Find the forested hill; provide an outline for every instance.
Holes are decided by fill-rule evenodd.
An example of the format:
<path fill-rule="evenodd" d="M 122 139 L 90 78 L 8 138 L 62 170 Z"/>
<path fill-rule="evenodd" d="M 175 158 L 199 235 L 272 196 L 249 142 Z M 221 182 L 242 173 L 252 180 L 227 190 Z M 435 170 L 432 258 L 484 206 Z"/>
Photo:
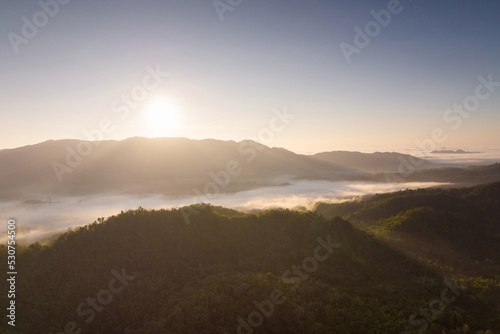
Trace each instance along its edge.
<path fill-rule="evenodd" d="M 199 205 L 190 208 L 151 211 L 140 209 L 119 214 L 64 234 L 49 246 L 32 245 L 19 251 L 17 258 L 17 317 L 14 331 L 3 321 L 0 328 L 1 333 L 209 333 L 391 333 L 426 331 L 430 333 L 463 333 L 456 328 L 471 328 L 472 333 L 489 329 L 500 329 L 499 290 L 494 284 L 475 286 L 464 281 L 461 287 L 449 277 L 443 277 L 340 218 L 327 218 L 310 212 L 272 211 L 256 215 L 245 215 L 235 211 L 206 205 Z M 430 303 L 444 295 L 447 302 L 439 304 L 439 315 Z M 7 291 L 2 291 L 1 302 L 5 306 Z M 6 259 L 6 250 L 2 247 L 2 256 Z M 184 220 L 189 212 L 189 224 Z"/>
<path fill-rule="evenodd" d="M 356 226 L 376 234 L 401 250 L 427 260 L 438 261 L 441 266 L 450 266 L 461 272 L 484 275 L 490 278 L 500 277 L 500 182 L 467 188 L 449 189 L 438 189 L 434 188 L 402 191 L 394 193 L 376 195 L 366 200 L 334 204 L 318 203 L 315 211 L 328 217 L 341 216 L 348 220 Z"/>

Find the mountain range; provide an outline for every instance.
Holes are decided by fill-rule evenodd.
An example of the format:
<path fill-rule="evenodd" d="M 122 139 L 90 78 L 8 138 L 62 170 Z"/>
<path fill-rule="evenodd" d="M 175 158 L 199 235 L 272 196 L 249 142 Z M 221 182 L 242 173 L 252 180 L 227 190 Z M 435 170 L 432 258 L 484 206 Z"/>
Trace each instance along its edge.
<path fill-rule="evenodd" d="M 137 137 L 119 141 L 103 141 L 53 140 L 20 148 L 0 150 L 0 200 L 25 198 L 25 194 L 41 194 L 49 196 L 88 195 L 99 193 L 154 193 L 176 195 L 188 195 L 194 186 L 202 187 L 209 182 L 215 182 L 228 192 L 235 192 L 259 187 L 286 184 L 291 180 L 300 179 L 342 181 L 376 181 L 387 182 L 387 175 L 397 175 L 406 170 L 410 161 L 412 171 L 424 171 L 411 176 L 422 181 L 441 182 L 446 172 L 436 172 L 441 165 L 412 156 L 395 152 L 385 152 L 367 153 L 340 151 L 325 152 L 312 155 L 298 154 L 282 148 L 271 148 L 250 140 L 245 141 L 195 140 L 183 138 L 144 138 Z M 497 171 L 493 177 L 483 181 L 494 181 L 497 176 Z M 397 183 L 410 179 L 397 177 Z"/>

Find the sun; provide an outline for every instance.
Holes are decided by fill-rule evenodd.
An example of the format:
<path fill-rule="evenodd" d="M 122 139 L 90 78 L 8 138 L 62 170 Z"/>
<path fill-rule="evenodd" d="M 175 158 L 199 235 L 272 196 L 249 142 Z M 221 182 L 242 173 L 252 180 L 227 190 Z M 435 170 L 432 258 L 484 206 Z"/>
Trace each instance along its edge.
<path fill-rule="evenodd" d="M 150 135 L 159 137 L 175 135 L 179 127 L 179 119 L 177 110 L 171 102 L 164 99 L 159 99 L 152 101 L 147 105 L 146 112 L 146 120 L 148 131 Z"/>

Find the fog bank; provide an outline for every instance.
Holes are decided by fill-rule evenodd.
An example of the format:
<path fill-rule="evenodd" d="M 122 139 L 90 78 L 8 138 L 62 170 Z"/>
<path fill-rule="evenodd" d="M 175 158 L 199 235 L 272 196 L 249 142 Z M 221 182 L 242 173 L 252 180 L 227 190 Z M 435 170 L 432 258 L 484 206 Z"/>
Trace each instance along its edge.
<path fill-rule="evenodd" d="M 352 199 L 369 194 L 391 192 L 406 189 L 430 187 L 441 185 L 437 183 L 400 183 L 396 184 L 388 183 L 311 181 L 294 181 L 287 185 L 261 188 L 230 194 L 221 194 L 214 196 L 199 197 L 195 196 L 181 197 L 170 197 L 159 195 L 126 195 L 83 197 L 70 197 L 52 198 L 48 201 L 10 202 L 0 202 L 0 220 L 5 222 L 0 231 L 3 235 L 2 242 L 6 241 L 5 233 L 8 219 L 15 218 L 17 222 L 17 241 L 23 243 L 34 242 L 54 234 L 66 231 L 67 229 L 91 223 L 100 217 L 108 217 L 130 209 L 136 209 L 142 207 L 147 209 L 172 208 L 203 202 L 208 202 L 212 204 L 245 211 L 259 209 L 304 207 L 310 209 L 315 202 L 339 202 Z"/>

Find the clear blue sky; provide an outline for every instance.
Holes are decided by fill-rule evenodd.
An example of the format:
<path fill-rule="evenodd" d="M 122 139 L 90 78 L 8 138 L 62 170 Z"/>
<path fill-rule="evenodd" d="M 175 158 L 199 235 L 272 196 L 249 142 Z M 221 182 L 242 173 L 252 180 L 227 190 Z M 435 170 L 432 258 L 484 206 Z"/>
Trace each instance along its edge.
<path fill-rule="evenodd" d="M 358 49 L 348 64 L 340 46 L 342 42 L 355 46 L 355 27 L 361 28 L 374 19 L 370 11 L 388 10 L 388 1 L 332 1 L 316 0 L 302 1 L 244 0 L 220 17 L 211 1 L 193 0 L 164 1 L 142 0 L 74 0 L 58 5 L 58 12 L 52 17 L 39 12 L 44 9 L 35 1 L 0 1 L 0 149 L 38 143 L 50 139 L 85 138 L 84 131 L 98 128 L 101 121 L 107 119 L 111 121 L 104 139 L 121 139 L 134 136 L 174 136 L 241 140 L 254 137 L 269 125 L 274 116 L 273 109 L 285 109 L 297 116 L 267 144 L 304 152 L 344 149 L 359 150 L 413 148 L 416 140 L 430 139 L 434 128 L 442 128 L 448 138 L 438 146 L 471 148 L 480 147 L 498 147 L 500 143 L 500 87 L 496 87 L 466 119 L 457 112 L 449 113 L 447 122 L 442 118 L 448 109 L 474 95 L 481 76 L 500 82 L 500 1 L 402 0 L 390 22 L 372 37 L 369 45 Z M 112 106 L 117 99 L 141 85 L 148 71 L 157 67 L 170 74 L 155 89 L 147 90 L 147 97 L 128 109 L 128 115 L 116 112 L 120 102 Z M 38 32 L 30 31 L 23 17 L 31 24 L 38 19 Z M 13 34 L 26 40 L 14 39 Z"/>

